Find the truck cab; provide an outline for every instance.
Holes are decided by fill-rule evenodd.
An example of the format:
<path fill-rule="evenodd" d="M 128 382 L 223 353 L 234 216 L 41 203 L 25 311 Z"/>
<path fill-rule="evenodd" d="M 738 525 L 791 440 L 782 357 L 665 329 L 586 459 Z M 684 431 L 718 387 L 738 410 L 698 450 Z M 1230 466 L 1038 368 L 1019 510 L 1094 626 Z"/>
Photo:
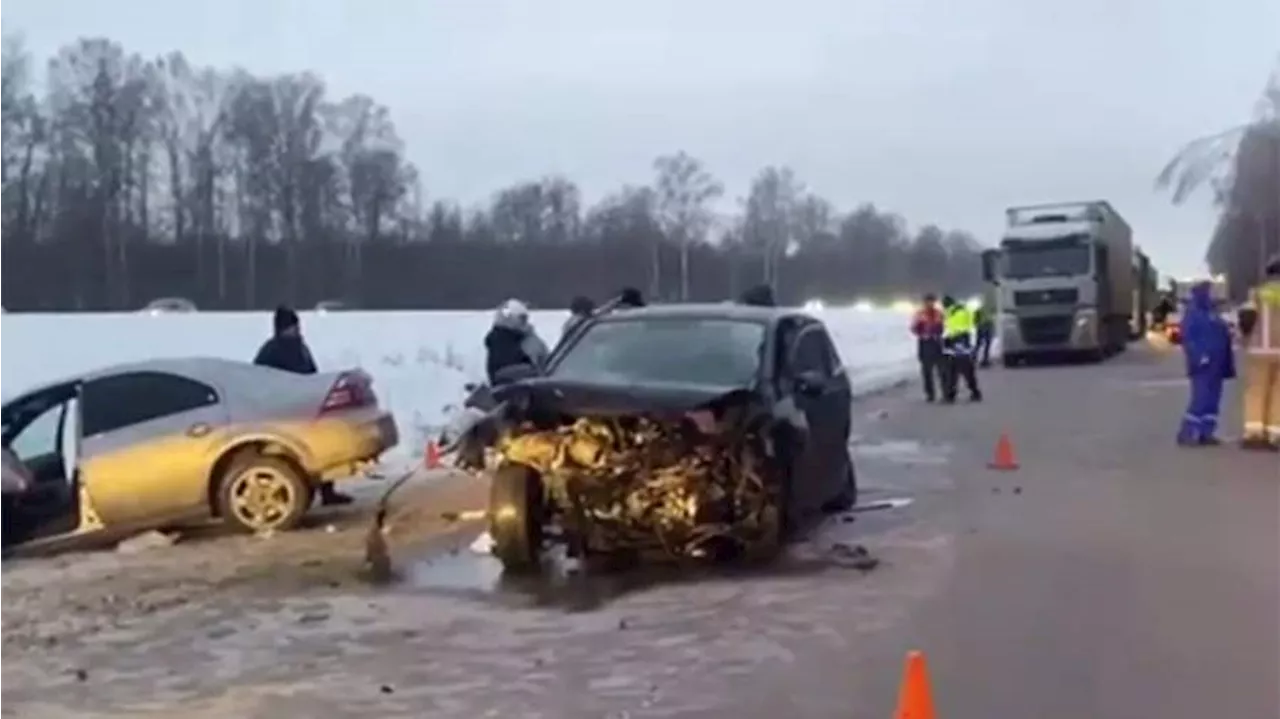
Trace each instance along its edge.
<path fill-rule="evenodd" d="M 999 330 L 1004 364 L 1014 365 L 1038 355 L 1078 355 L 1099 360 L 1124 350 L 1132 331 L 1134 262 L 1131 229 L 1105 200 L 1009 208 L 1006 212 L 1007 225 L 998 250 L 984 256 L 984 276 L 998 288 Z"/>

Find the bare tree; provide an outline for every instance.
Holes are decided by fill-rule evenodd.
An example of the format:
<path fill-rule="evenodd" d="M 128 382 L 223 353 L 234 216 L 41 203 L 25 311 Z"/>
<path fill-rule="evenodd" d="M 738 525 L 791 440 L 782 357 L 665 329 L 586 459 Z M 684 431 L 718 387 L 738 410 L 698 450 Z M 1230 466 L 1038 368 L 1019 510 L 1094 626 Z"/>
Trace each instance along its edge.
<path fill-rule="evenodd" d="M 676 242 L 679 248 L 680 266 L 679 300 L 686 302 L 690 296 L 689 263 L 691 244 L 705 240 L 705 234 L 713 219 L 713 212 L 709 204 L 723 196 L 724 186 L 706 170 L 700 161 L 682 151 L 657 158 L 654 165 L 657 176 L 656 187 L 659 210 L 664 229 Z M 660 296 L 660 256 L 655 245 L 654 268 L 655 287 L 651 289 L 653 295 Z"/>
<path fill-rule="evenodd" d="M 1260 98 L 1253 120 L 1190 142 L 1174 156 L 1157 177 L 1157 188 L 1170 191 L 1174 204 L 1180 204 L 1206 184 L 1211 189 L 1213 202 L 1220 209 L 1221 215 L 1205 257 L 1211 267 L 1232 277 L 1254 278 L 1261 273 L 1266 258 L 1271 252 L 1280 251 L 1280 62 L 1280 56 Z M 1232 283 L 1233 292 L 1244 291 L 1244 283 Z"/>
<path fill-rule="evenodd" d="M 3 60 L 3 252 L 3 302 L 8 310 L 125 309 L 168 294 L 188 296 L 203 308 L 244 309 L 341 297 L 369 307 L 477 307 L 515 295 L 541 306 L 562 306 L 572 294 L 611 295 L 622 285 L 649 286 L 652 296 L 704 301 L 734 296 L 747 280 L 788 278 L 781 301 L 889 294 L 941 281 L 962 285 L 977 275 L 977 249 L 949 234 L 939 254 L 934 229 L 913 238 L 902 218 L 866 205 L 847 215 L 804 188 L 785 167 L 763 170 L 741 215 L 716 206 L 723 187 L 698 161 L 683 152 L 657 159 L 653 184 L 625 186 L 588 209 L 571 178 L 549 176 L 503 188 L 485 205 L 465 209 L 441 197 L 428 203 L 386 107 L 367 97 L 330 98 L 321 79 L 305 72 L 274 77 L 195 66 L 176 51 L 148 61 L 103 38 L 82 40 L 65 47 L 51 62 L 47 92 L 37 97 L 25 72 L 31 61 L 16 38 L 6 37 Z M 678 285 L 664 286 L 664 261 L 679 259 Z"/>

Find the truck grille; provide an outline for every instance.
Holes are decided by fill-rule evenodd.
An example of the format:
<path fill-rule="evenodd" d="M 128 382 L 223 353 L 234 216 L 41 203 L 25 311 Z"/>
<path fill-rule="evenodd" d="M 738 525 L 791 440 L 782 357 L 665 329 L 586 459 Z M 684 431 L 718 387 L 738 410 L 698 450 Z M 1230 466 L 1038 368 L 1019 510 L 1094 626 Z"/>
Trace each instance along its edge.
<path fill-rule="evenodd" d="M 1019 322 L 1022 338 L 1027 344 L 1036 345 L 1057 345 L 1067 343 L 1070 339 L 1073 326 L 1073 316 L 1053 316 L 1021 318 Z"/>
<path fill-rule="evenodd" d="M 1026 291 L 1016 291 L 1013 298 L 1015 306 L 1027 306 L 1061 304 L 1075 304 L 1078 299 L 1078 291 L 1074 288 L 1059 288 L 1053 289 Z"/>

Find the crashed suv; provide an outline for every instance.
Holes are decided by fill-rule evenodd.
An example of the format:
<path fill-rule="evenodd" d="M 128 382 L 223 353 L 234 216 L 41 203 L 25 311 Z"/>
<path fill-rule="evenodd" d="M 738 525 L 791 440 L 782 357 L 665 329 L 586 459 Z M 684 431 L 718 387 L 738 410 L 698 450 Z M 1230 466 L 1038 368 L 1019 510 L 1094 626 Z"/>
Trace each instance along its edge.
<path fill-rule="evenodd" d="M 572 331 L 536 377 L 532 371 L 492 390 L 493 408 L 462 440 L 461 458 L 491 478 L 489 520 L 494 552 L 509 572 L 537 568 L 548 542 L 562 542 L 573 557 L 609 556 L 639 561 L 767 557 L 777 550 L 798 525 L 821 512 L 845 510 L 856 502 L 856 476 L 848 450 L 851 388 L 842 363 L 821 321 L 791 310 L 725 305 L 686 305 L 622 311 L 594 318 Z"/>

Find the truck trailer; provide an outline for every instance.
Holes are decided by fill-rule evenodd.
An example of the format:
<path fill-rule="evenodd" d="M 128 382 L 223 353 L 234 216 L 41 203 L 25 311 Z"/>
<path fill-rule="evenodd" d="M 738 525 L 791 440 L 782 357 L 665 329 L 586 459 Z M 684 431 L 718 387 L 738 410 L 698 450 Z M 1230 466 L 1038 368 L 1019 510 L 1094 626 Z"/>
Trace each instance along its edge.
<path fill-rule="evenodd" d="M 1148 256 L 1140 249 L 1134 249 L 1133 286 L 1134 303 L 1130 326 L 1131 331 L 1130 336 L 1131 340 L 1143 339 L 1151 328 L 1151 314 L 1159 299 L 1160 294 L 1158 273 L 1152 265 Z"/>
<path fill-rule="evenodd" d="M 1076 356 L 1099 361 L 1124 350 L 1132 334 L 1137 302 L 1135 290 L 1135 258 L 1131 227 L 1107 201 L 1098 200 L 1015 207 L 1006 210 L 1006 227 L 998 250 L 989 250 L 983 257 L 984 278 L 997 287 L 999 320 L 997 325 L 1004 365 L 1016 366 L 1033 357 Z"/>

